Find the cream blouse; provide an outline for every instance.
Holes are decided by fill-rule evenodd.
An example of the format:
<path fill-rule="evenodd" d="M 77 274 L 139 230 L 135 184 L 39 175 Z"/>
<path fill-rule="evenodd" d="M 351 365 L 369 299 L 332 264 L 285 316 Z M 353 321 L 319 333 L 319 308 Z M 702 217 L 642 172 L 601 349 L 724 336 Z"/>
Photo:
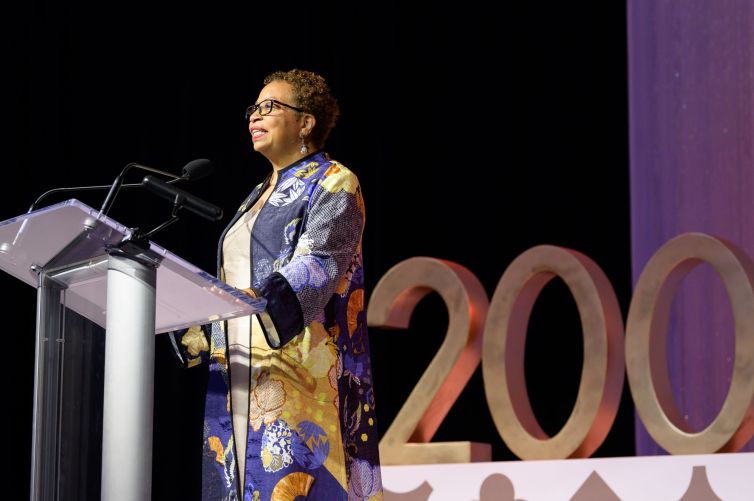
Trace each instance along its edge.
<path fill-rule="evenodd" d="M 256 316 L 245 316 L 227 321 L 228 337 L 228 357 L 230 368 L 231 402 L 235 446 L 242 486 L 244 479 L 249 409 L 251 338 L 253 328 L 255 335 L 263 335 Z M 227 233 L 223 241 L 223 267 L 226 283 L 238 289 L 250 288 L 250 242 L 252 228 L 261 207 L 254 206 L 243 215 Z"/>

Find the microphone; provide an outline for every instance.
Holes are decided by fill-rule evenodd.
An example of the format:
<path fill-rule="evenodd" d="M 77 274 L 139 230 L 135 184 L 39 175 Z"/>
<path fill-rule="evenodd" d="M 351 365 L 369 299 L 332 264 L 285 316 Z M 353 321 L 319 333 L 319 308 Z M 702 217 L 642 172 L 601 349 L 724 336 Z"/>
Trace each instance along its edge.
<path fill-rule="evenodd" d="M 159 196 L 173 202 L 176 208 L 184 207 L 188 210 L 202 217 L 211 221 L 217 221 L 222 218 L 223 212 L 221 208 L 186 192 L 154 177 L 147 175 L 142 182 L 142 186 L 153 192 Z"/>
<path fill-rule="evenodd" d="M 172 174 L 145 166 L 133 162 L 128 164 L 127 164 L 114 180 L 100 210 L 100 213 L 106 215 L 112 206 L 117 195 L 122 185 L 126 173 L 132 168 L 138 168 L 165 175 L 174 179 L 179 177 Z"/>
<path fill-rule="evenodd" d="M 210 160 L 203 158 L 193 160 L 184 166 L 182 170 L 182 179 L 191 180 L 198 180 L 207 177 L 212 171 L 212 164 Z"/>
<path fill-rule="evenodd" d="M 183 167 L 182 176 L 177 176 L 171 173 L 143 165 L 133 162 L 126 165 L 113 182 L 100 210 L 101 213 L 106 215 L 112 206 L 117 195 L 121 187 L 128 186 L 140 186 L 138 185 L 123 185 L 124 176 L 131 168 L 135 168 L 163 175 L 172 178 L 171 183 L 183 180 L 196 180 L 205 177 L 211 173 L 212 165 L 208 159 L 197 159 L 190 162 Z"/>
<path fill-rule="evenodd" d="M 209 175 L 212 171 L 212 163 L 207 159 L 197 159 L 190 162 L 183 167 L 182 176 L 178 177 L 173 174 L 162 171 L 134 163 L 128 165 L 124 170 L 127 170 L 132 167 L 136 167 L 165 175 L 172 178 L 168 183 L 172 184 L 179 181 L 186 180 L 196 180 L 201 179 Z M 96 185 L 92 186 L 63 187 L 50 189 L 39 196 L 29 208 L 27 214 L 35 210 L 44 199 L 51 195 L 56 193 L 86 191 L 106 189 L 112 190 L 113 185 Z M 131 184 L 122 184 L 119 188 L 127 188 L 142 187 L 142 183 L 135 183 Z"/>

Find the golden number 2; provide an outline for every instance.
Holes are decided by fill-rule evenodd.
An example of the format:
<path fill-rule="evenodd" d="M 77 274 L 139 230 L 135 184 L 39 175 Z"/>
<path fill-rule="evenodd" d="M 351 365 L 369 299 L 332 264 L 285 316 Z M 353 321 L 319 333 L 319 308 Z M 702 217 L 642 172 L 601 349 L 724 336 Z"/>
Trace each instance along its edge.
<path fill-rule="evenodd" d="M 434 291 L 440 295 L 448 308 L 449 322 L 446 336 L 440 348 L 379 443 L 381 464 L 463 463 L 473 461 L 491 461 L 490 445 L 467 442 L 428 443 L 467 383 L 480 361 L 483 329 L 488 307 L 488 298 L 480 282 L 469 270 L 455 263 L 427 257 L 414 257 L 397 264 L 382 277 L 371 296 L 368 311 L 368 325 L 375 327 L 406 328 L 416 304 L 427 294 Z"/>

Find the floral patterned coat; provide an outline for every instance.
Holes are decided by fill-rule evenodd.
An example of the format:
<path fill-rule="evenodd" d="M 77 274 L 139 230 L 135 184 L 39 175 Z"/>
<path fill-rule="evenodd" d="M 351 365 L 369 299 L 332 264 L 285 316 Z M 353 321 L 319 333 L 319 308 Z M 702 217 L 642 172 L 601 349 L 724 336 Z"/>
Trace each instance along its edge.
<path fill-rule="evenodd" d="M 364 206 L 358 179 L 351 171 L 319 151 L 279 171 L 275 188 L 256 219 L 251 240 L 251 287 L 268 302 L 266 312 L 259 315 L 265 339 L 252 339 L 251 373 L 245 486 L 239 488 L 233 436 L 226 334 L 217 323 L 170 334 L 176 354 L 187 367 L 209 362 L 209 377 L 204 420 L 203 500 L 214 500 L 382 500 L 374 401 L 365 313 L 361 245 L 364 217 Z M 225 233 L 267 188 L 268 180 L 254 188 L 226 229 Z M 218 274 L 222 276 L 222 234 L 218 250 Z"/>

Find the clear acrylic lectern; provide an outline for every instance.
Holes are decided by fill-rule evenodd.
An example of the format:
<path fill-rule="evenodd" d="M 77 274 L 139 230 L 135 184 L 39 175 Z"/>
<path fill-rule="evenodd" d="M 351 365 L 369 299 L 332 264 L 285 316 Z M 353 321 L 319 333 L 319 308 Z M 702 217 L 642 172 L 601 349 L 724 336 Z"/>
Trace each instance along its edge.
<path fill-rule="evenodd" d="M 31 480 L 31 500 L 58 500 L 61 465 L 61 415 L 63 411 L 62 390 L 65 386 L 63 364 L 65 311 L 69 309 L 106 329 L 102 436 L 101 499 L 106 500 L 148 500 L 151 496 L 154 347 L 154 334 L 205 323 L 257 313 L 264 309 L 265 301 L 249 297 L 152 242 L 140 245 L 128 243 L 133 231 L 77 200 L 69 200 L 0 223 L 0 269 L 38 289 Z"/>

